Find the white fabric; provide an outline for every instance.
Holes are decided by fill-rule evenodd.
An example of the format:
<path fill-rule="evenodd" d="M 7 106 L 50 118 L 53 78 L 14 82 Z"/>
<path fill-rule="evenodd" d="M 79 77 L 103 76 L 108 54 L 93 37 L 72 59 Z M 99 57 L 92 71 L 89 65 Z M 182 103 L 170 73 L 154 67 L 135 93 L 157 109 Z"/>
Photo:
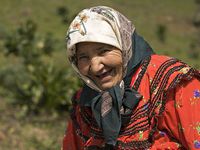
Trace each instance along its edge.
<path fill-rule="evenodd" d="M 70 41 L 68 44 L 68 49 L 69 49 L 74 46 L 75 46 L 75 44 L 82 42 L 96 42 L 108 44 L 116 47 L 120 49 L 121 49 L 121 47 L 112 28 L 111 27 L 108 22 L 104 21 L 106 20 L 93 19 L 92 20 L 91 18 L 86 21 L 88 22 L 83 22 L 83 24 L 80 23 L 80 25 L 78 31 L 70 35 Z M 76 22 L 81 20 L 79 19 L 81 18 L 77 17 L 72 24 L 73 27 L 73 23 L 78 23 Z M 72 28 L 71 30 L 73 33 L 74 29 L 74 28 Z M 87 17 L 92 17 L 91 15 Z M 86 29 L 84 32 L 84 28 Z M 70 30 L 68 31 L 70 32 Z"/>

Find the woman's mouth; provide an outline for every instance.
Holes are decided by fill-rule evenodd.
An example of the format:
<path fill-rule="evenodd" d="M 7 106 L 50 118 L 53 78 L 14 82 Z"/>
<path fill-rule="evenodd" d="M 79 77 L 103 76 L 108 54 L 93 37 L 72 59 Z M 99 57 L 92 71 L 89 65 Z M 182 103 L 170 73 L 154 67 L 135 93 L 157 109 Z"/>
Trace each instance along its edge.
<path fill-rule="evenodd" d="M 98 75 L 95 76 L 100 80 L 105 82 L 106 80 L 107 82 L 108 78 L 109 80 L 112 75 L 113 69 L 111 69 Z"/>

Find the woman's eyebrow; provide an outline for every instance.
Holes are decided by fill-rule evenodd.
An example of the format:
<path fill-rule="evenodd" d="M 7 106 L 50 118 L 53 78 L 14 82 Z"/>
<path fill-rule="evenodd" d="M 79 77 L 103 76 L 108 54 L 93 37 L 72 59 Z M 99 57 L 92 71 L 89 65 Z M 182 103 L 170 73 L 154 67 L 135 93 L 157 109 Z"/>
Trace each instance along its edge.
<path fill-rule="evenodd" d="M 84 52 L 79 52 L 78 51 L 77 56 L 83 56 L 87 54 Z"/>
<path fill-rule="evenodd" d="M 112 46 L 108 45 L 104 46 L 102 46 L 96 49 L 98 51 L 108 49 L 112 48 Z"/>

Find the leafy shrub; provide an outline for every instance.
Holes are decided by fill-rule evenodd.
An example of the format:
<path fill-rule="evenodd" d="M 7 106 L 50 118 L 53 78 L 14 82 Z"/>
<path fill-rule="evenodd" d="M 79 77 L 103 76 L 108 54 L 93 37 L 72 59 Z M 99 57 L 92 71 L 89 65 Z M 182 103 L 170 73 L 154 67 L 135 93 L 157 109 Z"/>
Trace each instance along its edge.
<path fill-rule="evenodd" d="M 200 61 L 198 61 L 200 57 L 200 0 L 195 0 L 195 1 L 198 6 L 198 8 L 192 21 L 193 21 L 193 26 L 196 28 L 197 32 L 195 32 L 194 38 L 193 40 L 190 44 L 190 50 L 187 51 L 188 55 L 191 59 L 196 60 L 198 62 Z M 197 66 L 197 68 L 199 68 L 199 64 L 197 63 L 193 65 Z"/>
<path fill-rule="evenodd" d="M 166 31 L 167 29 L 165 25 L 159 24 L 157 27 L 157 31 L 156 32 L 157 36 L 161 43 L 162 41 L 164 43 L 166 39 Z"/>
<path fill-rule="evenodd" d="M 61 6 L 57 8 L 57 13 L 61 18 L 62 19 L 62 23 L 66 24 L 67 23 L 68 23 L 70 18 L 68 17 L 69 11 L 66 7 L 62 6 Z"/>
<path fill-rule="evenodd" d="M 77 89 L 80 83 L 73 75 L 73 72 L 69 69 L 64 68 L 66 67 L 58 67 L 53 63 L 52 52 L 54 51 L 54 40 L 51 34 L 47 34 L 43 40 L 39 40 L 36 36 L 37 26 L 33 21 L 29 20 L 20 26 L 12 35 L 7 37 L 5 41 L 5 48 L 7 57 L 12 54 L 21 60 L 21 64 L 17 67 L 13 66 L 9 68 L 5 68 L 0 71 L 0 78 L 2 84 L 12 98 L 12 103 L 21 106 L 26 113 L 31 112 L 39 113 L 45 111 L 49 112 L 67 110 L 70 105 L 70 99 L 75 89 Z M 49 58 L 51 61 L 45 61 L 44 56 Z"/>

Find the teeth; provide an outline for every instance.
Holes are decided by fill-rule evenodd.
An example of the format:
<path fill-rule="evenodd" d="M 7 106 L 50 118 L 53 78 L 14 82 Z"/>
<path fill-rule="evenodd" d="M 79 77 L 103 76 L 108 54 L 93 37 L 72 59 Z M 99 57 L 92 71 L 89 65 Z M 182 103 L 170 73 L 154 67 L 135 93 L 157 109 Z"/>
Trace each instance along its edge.
<path fill-rule="evenodd" d="M 103 73 L 99 76 L 101 76 L 104 75 L 108 73 L 108 71 Z"/>
<path fill-rule="evenodd" d="M 100 77 L 105 76 L 111 72 L 113 70 L 108 70 L 110 71 L 107 71 L 97 76 Z"/>

